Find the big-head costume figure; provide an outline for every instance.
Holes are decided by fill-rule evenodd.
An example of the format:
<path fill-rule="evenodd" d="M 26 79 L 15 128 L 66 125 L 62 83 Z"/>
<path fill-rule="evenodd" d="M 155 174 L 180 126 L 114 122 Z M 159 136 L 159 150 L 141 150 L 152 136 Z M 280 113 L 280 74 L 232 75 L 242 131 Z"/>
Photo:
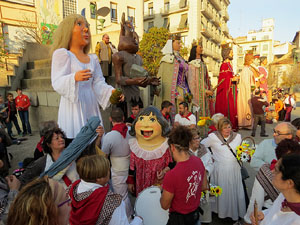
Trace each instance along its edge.
<path fill-rule="evenodd" d="M 130 150 L 131 148 L 130 165 L 129 176 L 127 182 L 129 186 L 129 190 L 133 191 L 134 188 L 137 195 L 146 188 L 159 183 L 169 168 L 168 166 L 172 159 L 167 140 L 167 136 L 170 130 L 168 123 L 164 118 L 160 111 L 156 107 L 150 106 L 141 111 L 140 113 L 133 123 L 132 127 L 129 133 L 136 138 L 129 139 Z"/>
<path fill-rule="evenodd" d="M 125 97 L 127 117 L 131 116 L 131 111 L 130 102 L 133 98 L 135 101 L 139 101 L 140 95 L 140 91 L 139 87 L 145 87 L 148 85 L 158 85 L 160 80 L 155 77 L 151 77 L 147 76 L 147 72 L 142 67 L 143 62 L 141 57 L 137 54 L 139 47 L 139 38 L 137 34 L 134 30 L 134 27 L 132 23 L 132 19 L 129 21 L 125 21 L 125 15 L 123 12 L 122 18 L 120 35 L 118 48 L 118 52 L 113 54 L 112 59 L 114 65 L 115 71 L 116 83 L 121 86 Z"/>

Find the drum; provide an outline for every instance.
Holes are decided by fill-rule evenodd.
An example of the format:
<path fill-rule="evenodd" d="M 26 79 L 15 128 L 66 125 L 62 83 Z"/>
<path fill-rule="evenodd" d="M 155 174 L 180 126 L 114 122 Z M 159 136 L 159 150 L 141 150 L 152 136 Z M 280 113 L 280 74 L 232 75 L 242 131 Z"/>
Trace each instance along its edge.
<path fill-rule="evenodd" d="M 135 204 L 135 214 L 142 217 L 144 221 L 143 222 L 144 225 L 166 225 L 168 221 L 169 217 L 169 215 L 168 210 L 166 210 L 162 209 L 160 203 L 161 191 L 158 187 L 154 186 L 150 186 L 152 187 L 147 188 L 140 193 L 137 198 Z"/>

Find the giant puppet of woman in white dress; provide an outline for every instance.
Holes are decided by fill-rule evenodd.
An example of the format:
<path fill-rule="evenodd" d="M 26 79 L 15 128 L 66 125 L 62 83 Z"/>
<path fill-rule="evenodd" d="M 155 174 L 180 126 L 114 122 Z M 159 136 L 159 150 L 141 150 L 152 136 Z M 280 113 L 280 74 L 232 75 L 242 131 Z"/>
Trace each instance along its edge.
<path fill-rule="evenodd" d="M 66 17 L 59 25 L 54 35 L 54 42 L 52 46 L 52 56 L 51 79 L 54 90 L 61 96 L 58 114 L 58 123 L 61 129 L 65 132 L 68 139 L 73 139 L 91 116 L 97 116 L 101 119 L 101 114 L 99 108 L 99 103 L 104 110 L 110 104 L 109 100 L 114 88 L 106 83 L 104 78 L 96 54 L 88 54 L 91 44 L 91 36 L 88 23 L 85 18 L 77 14 L 73 14 Z"/>

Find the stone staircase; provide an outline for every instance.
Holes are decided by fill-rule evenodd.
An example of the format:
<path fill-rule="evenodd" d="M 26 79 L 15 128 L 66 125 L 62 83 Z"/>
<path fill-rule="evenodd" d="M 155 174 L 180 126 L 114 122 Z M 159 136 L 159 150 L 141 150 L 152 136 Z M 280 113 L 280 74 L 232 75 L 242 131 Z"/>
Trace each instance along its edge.
<path fill-rule="evenodd" d="M 39 126 L 42 121 L 53 120 L 57 121 L 58 109 L 60 98 L 59 94 L 54 91 L 51 84 L 51 59 L 42 59 L 40 60 L 35 60 L 32 62 L 27 62 L 27 67 L 24 71 L 24 76 L 21 80 L 21 85 L 24 94 L 28 95 L 30 99 L 31 103 L 30 111 L 30 122 L 33 130 L 38 130 Z"/>

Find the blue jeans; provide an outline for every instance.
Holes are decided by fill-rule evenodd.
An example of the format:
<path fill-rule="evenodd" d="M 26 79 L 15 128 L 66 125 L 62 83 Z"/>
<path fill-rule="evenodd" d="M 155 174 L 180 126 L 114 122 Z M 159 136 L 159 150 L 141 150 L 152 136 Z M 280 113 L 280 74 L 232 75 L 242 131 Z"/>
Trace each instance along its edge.
<path fill-rule="evenodd" d="M 7 130 L 10 137 L 12 134 L 12 130 L 13 122 L 19 135 L 21 134 L 21 130 L 18 123 L 17 119 L 15 115 L 12 115 L 14 116 L 10 116 L 12 117 L 10 118 L 8 123 L 6 123 Z"/>
<path fill-rule="evenodd" d="M 29 135 L 30 133 L 31 135 L 31 127 L 29 121 L 29 115 L 28 110 L 26 111 L 18 111 L 22 124 L 23 130 L 23 134 L 26 134 L 28 130 Z"/>

